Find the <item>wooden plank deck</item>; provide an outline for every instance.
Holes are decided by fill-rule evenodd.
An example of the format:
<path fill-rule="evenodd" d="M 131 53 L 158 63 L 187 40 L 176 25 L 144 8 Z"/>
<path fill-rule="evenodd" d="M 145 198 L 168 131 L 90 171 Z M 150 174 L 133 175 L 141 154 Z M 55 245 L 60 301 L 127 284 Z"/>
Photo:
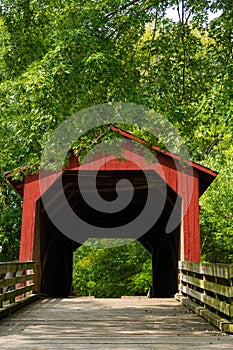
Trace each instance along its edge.
<path fill-rule="evenodd" d="M 109 299 L 79 298 L 72 297 L 65 299 L 41 299 L 0 321 L 0 349 L 34 350 L 43 349 L 81 349 L 85 350 L 94 349 L 119 349 L 125 350 L 150 349 L 180 349 L 185 350 L 190 348 L 195 349 L 233 349 L 233 335 L 222 334 L 215 328 L 200 317 L 190 312 L 175 299 L 150 299 L 143 297 L 129 297 L 118 299 Z"/>

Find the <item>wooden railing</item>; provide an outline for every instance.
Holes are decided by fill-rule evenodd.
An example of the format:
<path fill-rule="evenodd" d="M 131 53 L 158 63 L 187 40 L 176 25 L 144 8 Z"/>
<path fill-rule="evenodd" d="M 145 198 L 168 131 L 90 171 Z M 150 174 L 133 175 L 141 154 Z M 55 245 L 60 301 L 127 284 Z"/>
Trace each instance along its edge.
<path fill-rule="evenodd" d="M 219 264 L 205 263 L 183 262 L 179 262 L 179 293 L 176 297 L 182 301 L 187 306 L 194 311 L 208 320 L 221 330 L 225 332 L 233 332 L 233 264 Z"/>
<path fill-rule="evenodd" d="M 6 263 L 0 263 L 0 317 L 5 315 L 25 304 L 32 301 L 35 296 L 33 292 L 34 290 L 34 279 L 35 275 L 33 271 L 35 264 L 34 262 L 10 262 Z"/>

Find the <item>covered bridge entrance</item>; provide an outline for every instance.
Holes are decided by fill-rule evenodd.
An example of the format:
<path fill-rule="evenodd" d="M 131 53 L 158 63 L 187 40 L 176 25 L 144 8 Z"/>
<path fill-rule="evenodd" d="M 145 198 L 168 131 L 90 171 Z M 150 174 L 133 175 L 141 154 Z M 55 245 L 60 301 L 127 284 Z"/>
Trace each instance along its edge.
<path fill-rule="evenodd" d="M 142 154 L 137 154 L 127 143 L 124 152 L 125 161 L 120 161 L 110 154 L 106 155 L 99 155 L 84 165 L 79 164 L 78 160 L 74 155 L 70 157 L 69 164 L 62 173 L 47 173 L 42 180 L 43 184 L 41 192 L 39 174 L 28 174 L 24 176 L 23 181 L 13 180 L 11 172 L 5 175 L 23 198 L 22 228 L 20 250 L 20 261 L 36 260 L 37 292 L 56 297 L 64 297 L 70 294 L 72 283 L 72 264 L 73 252 L 87 239 L 91 237 L 90 233 L 84 232 L 81 226 L 72 224 L 67 207 L 85 222 L 93 226 L 105 229 L 117 228 L 117 232 L 108 238 L 135 238 L 131 231 L 121 234 L 121 227 L 136 219 L 143 210 L 149 197 L 150 203 L 148 215 L 153 218 L 159 211 L 159 216 L 148 229 L 146 221 L 140 222 L 141 235 L 136 238 L 152 255 L 153 274 L 152 297 L 169 297 L 177 292 L 177 260 L 200 261 L 200 255 L 199 198 L 216 177 L 216 173 L 195 163 L 186 160 L 183 165 L 177 156 L 168 152 L 164 153 L 156 147 L 156 162 L 147 163 Z M 125 179 L 130 181 L 134 189 L 132 199 L 128 205 L 117 213 L 104 213 L 89 207 L 81 195 L 77 180 L 78 176 L 82 178 L 84 189 L 91 199 L 95 189 L 90 185 L 89 177 L 94 171 L 98 171 L 96 179 L 96 186 L 100 195 L 106 201 L 110 202 L 116 200 L 116 186 L 119 180 Z M 170 233 L 166 232 L 167 225 L 173 214 L 176 219 L 177 224 Z M 133 135 L 113 126 L 114 131 L 118 132 L 127 139 L 135 139 Z M 67 228 L 68 235 L 58 229 L 59 223 Z M 124 195 L 129 192 L 128 182 L 121 189 Z M 62 192 L 60 187 L 62 181 Z M 58 225 L 53 223 L 59 221 Z"/>

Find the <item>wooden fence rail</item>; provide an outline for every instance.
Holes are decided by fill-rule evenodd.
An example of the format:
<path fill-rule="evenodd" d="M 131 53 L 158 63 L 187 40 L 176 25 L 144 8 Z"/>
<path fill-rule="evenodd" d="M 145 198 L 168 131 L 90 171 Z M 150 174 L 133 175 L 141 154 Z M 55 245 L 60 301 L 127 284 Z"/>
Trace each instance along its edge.
<path fill-rule="evenodd" d="M 9 262 L 7 263 L 0 263 L 0 317 L 2 317 L 16 309 L 30 302 L 35 298 L 35 294 L 33 293 L 34 287 L 34 279 L 35 275 L 33 271 L 35 267 L 35 262 Z"/>
<path fill-rule="evenodd" d="M 176 297 L 184 304 L 194 311 L 208 320 L 224 332 L 233 332 L 233 264 L 222 264 L 202 263 L 186 262 L 180 261 L 178 266 L 179 268 L 179 293 Z"/>

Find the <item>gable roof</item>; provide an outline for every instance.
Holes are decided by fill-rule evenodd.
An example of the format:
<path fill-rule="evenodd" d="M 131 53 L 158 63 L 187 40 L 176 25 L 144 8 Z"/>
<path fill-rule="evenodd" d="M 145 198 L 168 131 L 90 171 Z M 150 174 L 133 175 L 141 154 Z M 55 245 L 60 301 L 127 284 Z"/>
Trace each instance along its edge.
<path fill-rule="evenodd" d="M 198 174 L 199 182 L 199 196 L 201 196 L 215 179 L 218 173 L 210 169 L 195 162 L 188 160 L 184 160 L 184 163 L 188 165 L 197 170 Z M 15 170 L 5 172 L 5 176 L 19 194 L 23 197 L 24 176 L 26 170 L 26 166 L 24 165 L 16 169 L 22 171 L 23 179 L 19 180 L 13 178 L 13 174 L 15 173 Z M 131 133 L 113 125 L 110 126 L 112 131 L 120 133 L 124 138 L 132 140 L 142 144 L 148 144 L 144 139 L 137 137 Z M 171 159 L 171 158 L 175 160 L 180 161 L 180 157 L 178 155 L 168 151 L 163 151 L 157 146 L 153 145 L 152 147 L 157 153 L 161 154 L 166 158 Z"/>
<path fill-rule="evenodd" d="M 188 160 L 184 160 L 184 164 L 185 163 L 198 171 L 199 183 L 199 195 L 201 196 L 215 179 L 218 173 L 210 169 L 195 162 Z M 122 129 L 113 125 L 112 124 L 111 129 L 112 130 L 118 132 L 124 137 L 138 142 L 146 145 L 146 141 L 141 138 L 135 136 L 129 132 Z M 153 145 L 152 148 L 157 152 L 161 154 L 166 158 L 172 158 L 172 159 L 180 161 L 180 156 L 174 153 L 168 151 L 164 151 L 159 148 L 158 146 Z"/>

